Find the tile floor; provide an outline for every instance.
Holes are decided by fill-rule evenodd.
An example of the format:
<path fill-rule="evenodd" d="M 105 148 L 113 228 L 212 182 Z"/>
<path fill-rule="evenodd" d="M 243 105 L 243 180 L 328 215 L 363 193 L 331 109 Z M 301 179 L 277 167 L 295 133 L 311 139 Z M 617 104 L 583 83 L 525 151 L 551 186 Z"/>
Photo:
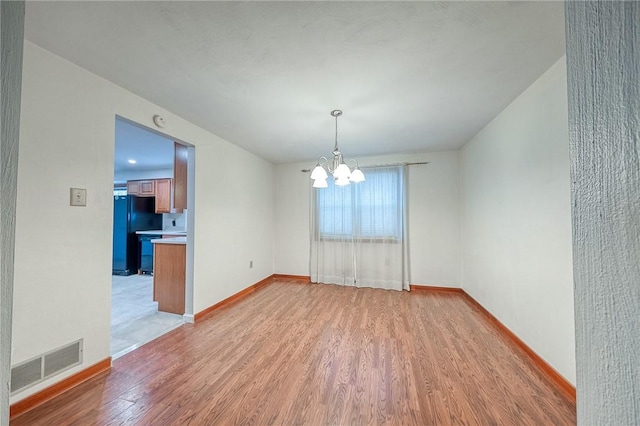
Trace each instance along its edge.
<path fill-rule="evenodd" d="M 110 352 L 113 359 L 117 358 L 183 324 L 183 316 L 162 312 L 158 312 L 157 303 L 153 301 L 153 277 L 149 275 L 114 276 L 112 278 L 111 339 Z"/>

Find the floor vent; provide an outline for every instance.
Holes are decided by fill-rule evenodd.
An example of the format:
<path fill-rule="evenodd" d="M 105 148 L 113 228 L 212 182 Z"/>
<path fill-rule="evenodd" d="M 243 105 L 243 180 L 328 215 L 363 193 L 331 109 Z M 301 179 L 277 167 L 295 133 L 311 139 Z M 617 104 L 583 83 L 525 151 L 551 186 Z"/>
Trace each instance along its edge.
<path fill-rule="evenodd" d="M 16 393 L 28 388 L 46 379 L 77 365 L 82 364 L 83 343 L 83 339 L 79 340 L 14 366 L 11 370 L 11 394 Z"/>

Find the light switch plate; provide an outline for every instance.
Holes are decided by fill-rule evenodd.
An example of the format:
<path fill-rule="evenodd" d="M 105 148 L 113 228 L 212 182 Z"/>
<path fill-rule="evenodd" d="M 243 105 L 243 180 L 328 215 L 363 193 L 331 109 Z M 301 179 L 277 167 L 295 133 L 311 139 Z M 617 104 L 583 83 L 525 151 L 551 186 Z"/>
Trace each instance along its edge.
<path fill-rule="evenodd" d="M 86 189 L 82 188 L 70 188 L 70 205 L 73 206 L 86 206 Z"/>

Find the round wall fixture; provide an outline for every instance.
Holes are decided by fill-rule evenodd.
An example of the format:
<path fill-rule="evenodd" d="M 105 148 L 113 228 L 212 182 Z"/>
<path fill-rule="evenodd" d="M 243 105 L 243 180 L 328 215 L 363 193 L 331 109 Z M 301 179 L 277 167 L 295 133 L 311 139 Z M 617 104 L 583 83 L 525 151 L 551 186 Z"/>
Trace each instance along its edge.
<path fill-rule="evenodd" d="M 159 115 L 154 115 L 153 117 L 153 121 L 156 126 L 160 128 L 164 128 L 166 126 L 166 122 L 165 118 Z"/>

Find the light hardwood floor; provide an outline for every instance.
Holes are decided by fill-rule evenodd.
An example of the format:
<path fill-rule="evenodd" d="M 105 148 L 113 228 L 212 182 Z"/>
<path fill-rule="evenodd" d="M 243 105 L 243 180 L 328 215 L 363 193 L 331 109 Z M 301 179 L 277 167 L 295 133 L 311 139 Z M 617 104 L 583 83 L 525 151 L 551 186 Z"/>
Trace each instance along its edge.
<path fill-rule="evenodd" d="M 523 352 L 500 334 L 462 295 L 454 293 L 404 292 L 305 284 L 288 280 L 267 285 L 240 302 L 216 312 L 194 325 L 185 325 L 116 360 L 110 373 L 96 378 L 12 421 L 13 425 L 109 424 L 180 425 L 276 424 L 281 425 L 344 425 L 348 424 L 441 425 L 453 424 L 560 425 L 576 423 L 575 405 L 539 372 Z"/>

